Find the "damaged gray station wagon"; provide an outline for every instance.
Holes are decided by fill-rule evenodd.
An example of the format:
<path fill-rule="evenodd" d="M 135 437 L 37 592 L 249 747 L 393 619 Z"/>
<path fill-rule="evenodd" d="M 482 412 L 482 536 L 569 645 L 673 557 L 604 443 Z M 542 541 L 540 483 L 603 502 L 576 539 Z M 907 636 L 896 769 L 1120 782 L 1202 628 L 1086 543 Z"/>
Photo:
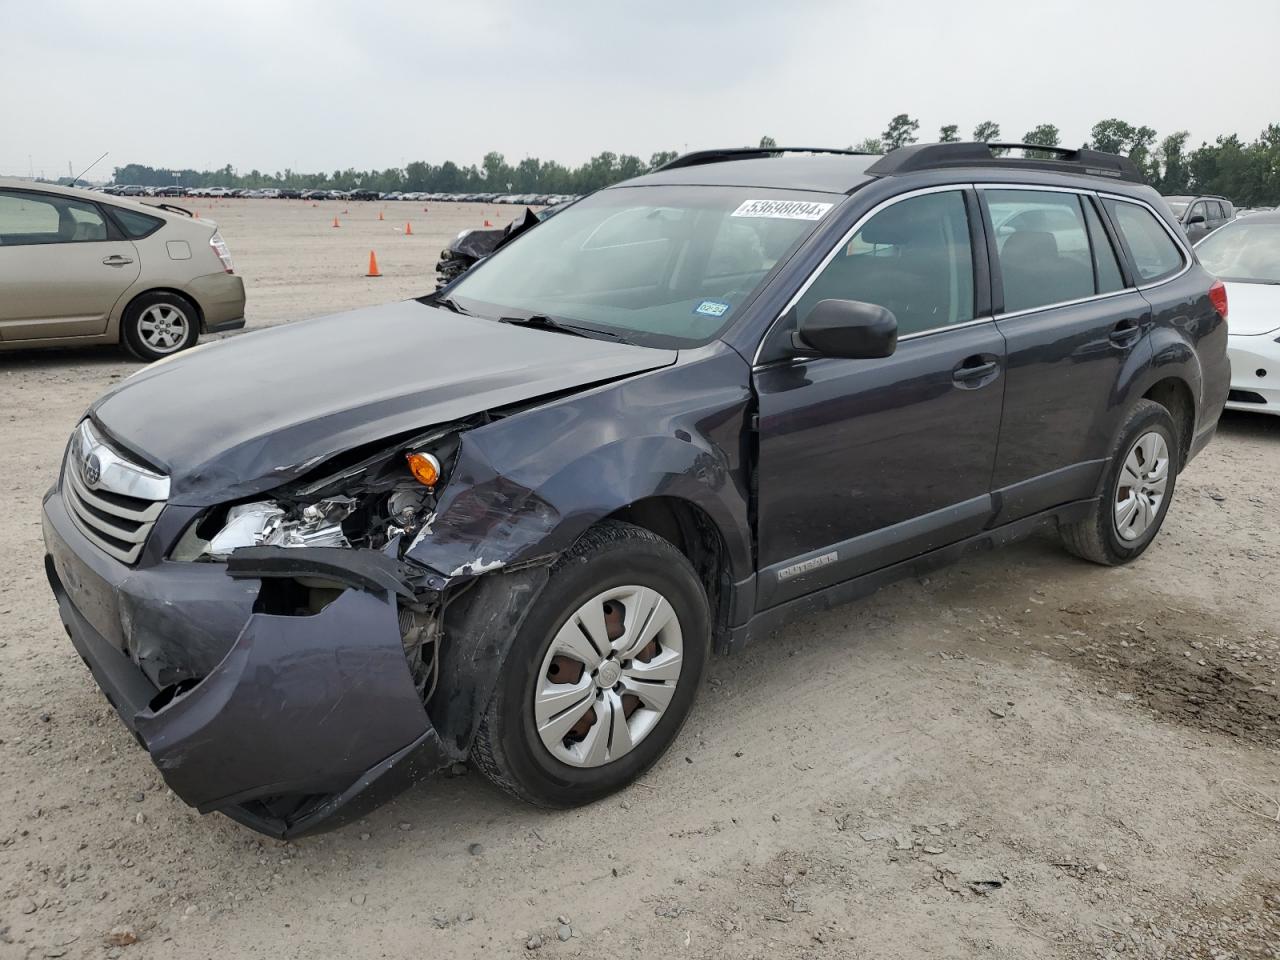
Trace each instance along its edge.
<path fill-rule="evenodd" d="M 1179 470 L 1211 439 L 1229 387 L 1225 292 L 1199 265 L 1167 207 L 1126 159 L 1087 151 L 1055 151 L 1049 160 L 998 155 L 986 144 L 912 145 L 879 158 L 831 151 L 718 151 L 695 154 L 584 199 L 517 237 L 444 289 L 424 298 L 273 328 L 200 347 L 140 371 L 99 399 L 73 433 L 58 481 L 43 502 L 47 573 L 69 636 L 109 699 L 181 799 L 279 837 L 339 825 L 432 771 L 469 759 L 511 794 L 545 806 L 587 803 L 627 784 L 662 756 L 686 719 L 713 649 L 730 650 L 819 608 L 1042 528 L 1058 529 L 1072 552 L 1099 563 L 1122 564 L 1146 550 L 1168 510 Z"/>

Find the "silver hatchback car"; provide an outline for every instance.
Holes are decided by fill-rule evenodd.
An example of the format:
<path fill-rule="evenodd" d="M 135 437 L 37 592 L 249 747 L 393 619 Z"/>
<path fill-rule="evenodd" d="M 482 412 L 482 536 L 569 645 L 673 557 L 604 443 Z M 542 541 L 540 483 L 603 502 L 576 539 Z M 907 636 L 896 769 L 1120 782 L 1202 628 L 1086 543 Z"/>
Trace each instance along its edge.
<path fill-rule="evenodd" d="M 237 329 L 244 325 L 245 294 L 242 279 L 234 274 L 230 254 L 213 221 L 192 218 L 178 208 L 164 208 L 89 191 L 18 180 L 0 180 L 0 351 L 41 347 L 123 343 L 138 358 L 149 361 L 169 356 L 195 344 L 201 334 Z"/>

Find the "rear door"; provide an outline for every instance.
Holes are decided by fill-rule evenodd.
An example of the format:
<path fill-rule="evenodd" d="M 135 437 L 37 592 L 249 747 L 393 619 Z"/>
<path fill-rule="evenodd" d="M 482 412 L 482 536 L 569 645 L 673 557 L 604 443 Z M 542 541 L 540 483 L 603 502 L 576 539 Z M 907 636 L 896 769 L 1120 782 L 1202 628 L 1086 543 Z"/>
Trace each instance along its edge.
<path fill-rule="evenodd" d="M 120 236 L 96 204 L 70 197 L 32 191 L 0 190 L 0 283 L 5 293 L 0 299 L 0 337 L 4 342 L 103 335 L 113 306 L 139 275 L 138 256 L 133 244 Z"/>
<path fill-rule="evenodd" d="M 987 267 L 975 195 L 960 187 L 905 196 L 889 201 L 839 244 L 807 282 L 763 344 L 752 375 L 758 400 L 758 609 L 762 609 L 927 552 L 978 533 L 991 515 L 990 485 L 1003 397 L 1004 340 L 989 315 Z M 883 359 L 802 358 L 787 351 L 797 318 L 824 298 L 861 300 L 888 307 L 898 319 L 899 341 L 893 355 Z"/>
<path fill-rule="evenodd" d="M 1103 468 L 1121 410 L 1117 388 L 1127 367 L 1150 363 L 1148 332 L 1152 321 L 1149 305 L 1124 274 L 1094 197 L 1087 191 L 995 185 L 982 189 L 984 214 L 988 218 L 996 324 L 1009 344 L 1003 417 L 993 479 L 998 523 L 1012 521 L 1064 503 L 1092 496 Z"/>
<path fill-rule="evenodd" d="M 1210 229 L 1209 233 L 1219 228 L 1226 223 L 1228 218 L 1226 210 L 1226 204 L 1219 200 L 1215 200 L 1208 203 L 1209 210 L 1211 215 L 1209 219 Z"/>

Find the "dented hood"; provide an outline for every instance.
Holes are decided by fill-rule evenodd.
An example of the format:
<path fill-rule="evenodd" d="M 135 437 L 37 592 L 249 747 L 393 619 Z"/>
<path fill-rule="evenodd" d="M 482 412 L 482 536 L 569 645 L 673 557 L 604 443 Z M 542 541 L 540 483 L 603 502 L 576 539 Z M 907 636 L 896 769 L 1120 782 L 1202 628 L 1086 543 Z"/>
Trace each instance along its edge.
<path fill-rule="evenodd" d="M 171 501 L 195 506 L 258 493 L 306 472 L 326 458 L 364 444 L 499 407 L 646 371 L 675 362 L 676 353 L 527 328 L 461 315 L 411 300 L 279 326 L 203 346 L 150 366 L 120 384 L 95 404 L 91 413 L 107 434 L 171 476 Z"/>

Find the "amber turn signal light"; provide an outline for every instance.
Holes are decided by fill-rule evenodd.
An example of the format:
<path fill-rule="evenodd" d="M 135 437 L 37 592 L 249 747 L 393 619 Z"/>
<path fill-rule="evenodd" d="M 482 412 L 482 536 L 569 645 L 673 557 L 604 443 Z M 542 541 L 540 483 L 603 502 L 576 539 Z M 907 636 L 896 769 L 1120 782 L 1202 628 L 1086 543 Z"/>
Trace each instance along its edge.
<path fill-rule="evenodd" d="M 440 478 L 440 463 L 436 457 L 428 453 L 415 452 L 407 455 L 406 459 L 411 473 L 417 481 L 429 488 L 433 488 L 438 482 Z"/>

